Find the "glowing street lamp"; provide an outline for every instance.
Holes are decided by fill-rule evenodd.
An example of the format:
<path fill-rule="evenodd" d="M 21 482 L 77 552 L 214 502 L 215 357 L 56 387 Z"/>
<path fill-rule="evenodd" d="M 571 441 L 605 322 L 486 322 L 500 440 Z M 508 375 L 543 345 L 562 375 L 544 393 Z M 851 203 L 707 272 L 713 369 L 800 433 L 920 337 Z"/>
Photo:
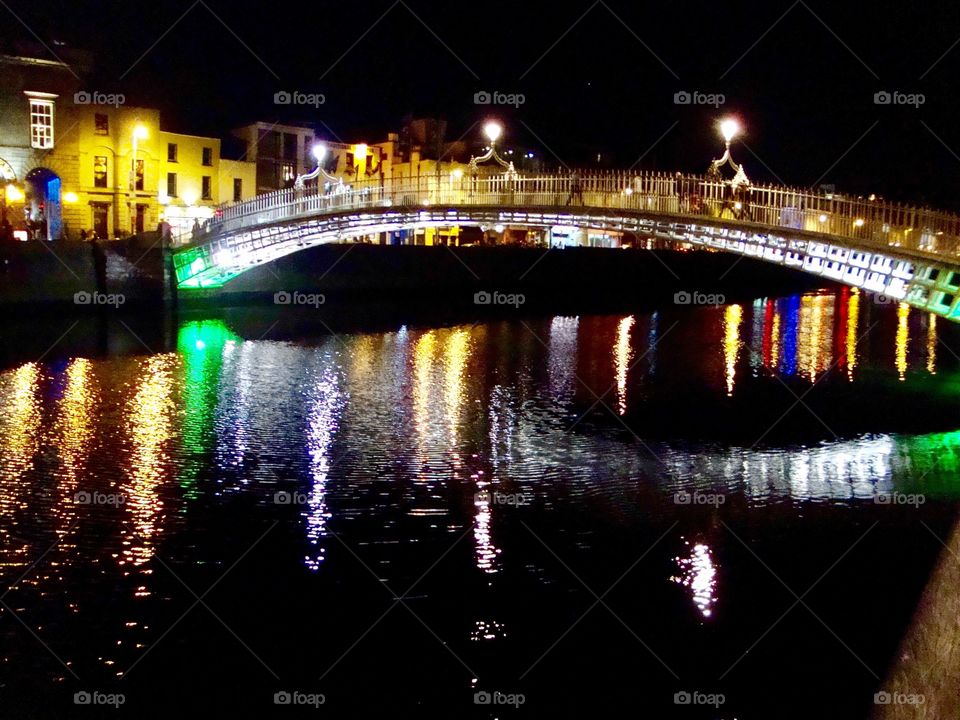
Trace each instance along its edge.
<path fill-rule="evenodd" d="M 720 131 L 728 149 L 732 139 L 739 134 L 741 129 L 739 123 L 736 119 L 731 117 L 722 120 L 719 125 Z"/>
<path fill-rule="evenodd" d="M 483 130 L 484 134 L 493 146 L 502 134 L 503 129 L 501 124 L 496 121 L 489 121 L 484 126 Z"/>
<path fill-rule="evenodd" d="M 725 151 L 722 157 L 712 161 L 707 175 L 717 182 L 722 179 L 720 171 L 724 165 L 730 165 L 736 175 L 730 182 L 734 189 L 742 185 L 749 186 L 749 181 L 742 166 L 736 163 L 732 158 L 730 147 L 732 140 L 742 132 L 742 128 L 738 120 L 733 117 L 728 117 L 721 120 L 718 125 L 719 130 L 725 142 Z"/>
<path fill-rule="evenodd" d="M 322 175 L 328 182 L 342 184 L 342 180 L 327 173 L 323 166 L 324 161 L 328 153 L 328 149 L 324 143 L 318 142 L 312 146 L 311 153 L 317 164 L 315 169 L 309 173 L 303 175 L 299 175 L 295 178 L 294 187 L 296 191 L 301 192 L 305 189 L 305 181 L 317 178 Z M 318 180 L 318 191 L 319 193 L 320 184 Z"/>
<path fill-rule="evenodd" d="M 513 176 L 517 174 L 512 162 L 505 161 L 497 152 L 495 146 L 498 139 L 502 136 L 503 130 L 501 123 L 495 120 L 490 120 L 483 125 L 483 133 L 489 142 L 489 146 L 484 154 L 478 157 L 471 157 L 469 164 L 470 172 L 474 174 L 478 171 L 478 165 L 489 160 L 493 159 L 502 167 L 506 170 L 508 175 Z"/>

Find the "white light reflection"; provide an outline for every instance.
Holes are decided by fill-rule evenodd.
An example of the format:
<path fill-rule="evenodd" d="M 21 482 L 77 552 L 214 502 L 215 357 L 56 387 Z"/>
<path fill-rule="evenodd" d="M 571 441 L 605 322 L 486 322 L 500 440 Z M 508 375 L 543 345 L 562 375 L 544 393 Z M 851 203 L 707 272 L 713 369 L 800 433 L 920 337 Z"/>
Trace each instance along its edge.
<path fill-rule="evenodd" d="M 705 618 L 711 617 L 717 598 L 716 590 L 717 582 L 717 570 L 710 547 L 703 543 L 697 543 L 691 546 L 691 542 L 684 540 L 685 544 L 690 548 L 690 554 L 686 557 L 673 558 L 680 568 L 682 575 L 669 578 L 673 581 L 689 589 L 695 606 Z"/>
<path fill-rule="evenodd" d="M 494 574 L 498 572 L 496 560 L 501 551 L 494 545 L 491 528 L 492 518 L 491 503 L 492 495 L 489 489 L 490 483 L 485 481 L 478 481 L 476 485 L 478 491 L 474 498 L 475 511 L 474 520 L 474 536 L 476 563 L 478 569 L 489 574 Z"/>
<path fill-rule="evenodd" d="M 627 408 L 627 375 L 632 354 L 630 344 L 630 332 L 636 320 L 632 315 L 620 320 L 618 324 L 617 343 L 615 350 L 615 363 L 617 390 L 618 414 L 625 415 Z"/>
<path fill-rule="evenodd" d="M 326 535 L 327 522 L 330 516 L 326 504 L 327 482 L 331 466 L 330 449 L 338 427 L 340 413 L 343 405 L 343 395 L 340 390 L 335 368 L 329 363 L 321 373 L 314 388 L 315 404 L 306 423 L 307 450 L 310 457 L 311 487 L 303 515 L 306 521 L 308 542 L 315 548 L 305 556 L 305 564 L 311 571 L 317 571 L 325 558 L 325 548 L 319 543 Z"/>
<path fill-rule="evenodd" d="M 548 378 L 553 401 L 565 404 L 571 399 L 575 390 L 576 375 L 575 370 L 577 354 L 577 344 L 579 325 L 579 317 L 563 317 L 557 316 L 552 319 L 550 327 L 548 365 Z"/>

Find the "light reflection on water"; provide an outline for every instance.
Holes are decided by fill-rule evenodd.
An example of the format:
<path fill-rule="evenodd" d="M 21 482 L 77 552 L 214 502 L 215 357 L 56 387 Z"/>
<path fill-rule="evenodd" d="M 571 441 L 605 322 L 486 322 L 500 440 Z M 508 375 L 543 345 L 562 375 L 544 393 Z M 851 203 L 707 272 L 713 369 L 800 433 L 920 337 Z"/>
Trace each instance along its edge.
<path fill-rule="evenodd" d="M 717 601 L 717 576 L 718 572 L 711 548 L 708 544 L 701 542 L 692 543 L 688 540 L 684 540 L 684 544 L 689 550 L 689 554 L 674 559 L 682 575 L 672 577 L 671 580 L 689 589 L 693 603 L 704 618 L 710 618 L 713 613 L 713 607 Z"/>
<path fill-rule="evenodd" d="M 697 386 L 721 399 L 736 398 L 752 382 L 773 376 L 812 383 L 836 366 L 840 382 L 870 386 L 867 371 L 907 383 L 950 375 L 952 360 L 936 350 L 944 324 L 904 307 L 880 308 L 854 290 L 695 309 L 674 328 L 668 314 L 567 317 L 313 338 L 311 343 L 245 341 L 221 321 L 207 320 L 182 324 L 175 352 L 137 359 L 71 360 L 61 371 L 33 362 L 0 374 L 0 564 L 7 578 L 17 577 L 56 535 L 66 539 L 55 562 L 62 563 L 77 546 L 65 538 L 74 523 L 97 522 L 103 536 L 90 550 L 89 562 L 119 567 L 136 597 L 157 599 L 149 575 L 157 571 L 156 558 L 197 505 L 242 500 L 256 512 L 288 513 L 302 542 L 295 560 L 317 577 L 327 572 L 330 536 L 359 521 L 375 525 L 379 572 L 389 575 L 392 559 L 385 547 L 459 529 L 471 534 L 471 568 L 489 588 L 512 572 L 510 540 L 501 521 L 511 513 L 550 513 L 583 503 L 624 523 L 659 513 L 677 490 L 715 490 L 742 500 L 748 509 L 776 503 L 857 504 L 889 490 L 923 488 L 956 497 L 955 475 L 960 466 L 960 432 L 907 435 L 881 433 L 801 447 L 744 448 L 645 440 L 652 453 L 624 436 L 617 421 L 606 427 L 580 419 L 599 396 L 626 422 L 654 390 Z M 690 539 L 687 553 L 674 559 L 698 613 L 711 618 L 718 601 L 718 563 L 712 542 Z M 492 614 L 479 614 L 470 637 L 477 642 L 505 637 L 503 621 Z M 73 496 L 93 488 L 125 497 L 120 506 L 76 507 Z M 530 509 L 502 506 L 495 498 L 521 494 L 535 499 Z M 303 494 L 296 507 L 277 507 L 278 488 Z M 33 502 L 28 482 L 56 498 L 48 507 Z M 881 320 L 887 332 L 859 343 L 871 323 Z"/>

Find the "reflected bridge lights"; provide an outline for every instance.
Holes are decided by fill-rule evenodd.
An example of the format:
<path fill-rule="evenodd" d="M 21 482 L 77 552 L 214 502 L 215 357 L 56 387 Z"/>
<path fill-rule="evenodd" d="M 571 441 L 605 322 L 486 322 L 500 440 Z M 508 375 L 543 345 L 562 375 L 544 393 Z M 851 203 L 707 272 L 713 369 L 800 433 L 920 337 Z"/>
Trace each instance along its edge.
<path fill-rule="evenodd" d="M 710 546 L 704 543 L 696 543 L 691 545 L 690 541 L 683 541 L 690 548 L 687 556 L 673 558 L 682 573 L 678 576 L 672 576 L 670 580 L 689 589 L 694 604 L 704 618 L 712 618 L 713 608 L 717 600 L 717 568 Z"/>

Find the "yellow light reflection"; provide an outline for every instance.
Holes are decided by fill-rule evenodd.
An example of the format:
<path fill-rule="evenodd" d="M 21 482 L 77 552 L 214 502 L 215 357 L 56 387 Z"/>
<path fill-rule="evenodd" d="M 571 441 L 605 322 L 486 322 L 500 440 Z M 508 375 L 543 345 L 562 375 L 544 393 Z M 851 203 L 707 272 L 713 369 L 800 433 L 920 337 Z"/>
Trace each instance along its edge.
<path fill-rule="evenodd" d="M 174 406 L 171 396 L 174 388 L 172 371 L 178 360 L 177 354 L 152 356 L 144 364 L 143 375 L 135 394 L 127 404 L 123 427 L 129 435 L 131 450 L 127 482 L 123 486 L 123 503 L 132 520 L 125 523 L 122 556 L 118 559 L 121 565 L 129 564 L 139 566 L 149 561 L 152 556 L 163 505 L 157 490 L 169 468 L 168 442 L 172 434 L 172 417 Z M 141 590 L 138 595 L 146 595 L 146 591 Z"/>
<path fill-rule="evenodd" d="M 41 404 L 37 395 L 41 376 L 39 365 L 35 363 L 27 363 L 11 373 L 9 390 L 3 402 L 5 420 L 1 420 L 3 457 L 0 463 L 0 477 L 5 482 L 15 481 L 25 471 L 30 467 L 39 439 L 38 434 L 41 421 Z"/>
<path fill-rule="evenodd" d="M 636 320 L 632 315 L 620 320 L 618 324 L 617 341 L 615 352 L 615 362 L 618 409 L 620 415 L 626 414 L 627 406 L 627 376 L 632 355 L 630 341 L 630 334 Z"/>
<path fill-rule="evenodd" d="M 909 326 L 908 321 L 910 309 L 909 305 L 905 303 L 900 303 L 898 307 L 898 326 L 896 336 L 896 366 L 899 376 L 899 381 L 904 381 L 906 372 L 908 366 L 907 359 L 907 355 L 909 340 Z"/>
<path fill-rule="evenodd" d="M 775 369 L 779 367 L 780 352 L 781 344 L 781 315 L 777 303 L 774 303 L 773 310 L 773 316 L 771 324 L 771 341 L 770 364 L 770 369 Z"/>
<path fill-rule="evenodd" d="M 93 378 L 92 366 L 89 360 L 80 358 L 72 360 L 66 371 L 66 387 L 59 404 L 59 413 L 54 428 L 54 442 L 58 450 L 62 470 L 58 474 L 59 505 L 54 511 L 58 518 L 58 534 L 65 533 L 75 514 L 74 496 L 78 489 L 78 481 L 81 476 L 91 449 L 91 443 L 95 432 L 94 415 L 98 399 Z"/>
<path fill-rule="evenodd" d="M 671 580 L 689 589 L 695 606 L 705 618 L 712 616 L 713 607 L 717 600 L 716 586 L 717 582 L 717 570 L 711 549 L 706 543 L 696 543 L 690 549 L 690 554 L 686 557 L 673 558 L 681 570 L 682 575 L 671 577 Z M 690 547 L 690 541 L 684 541 L 686 546 Z"/>
<path fill-rule="evenodd" d="M 931 374 L 936 374 L 937 350 L 938 335 L 937 332 L 937 316 L 931 313 L 928 317 L 927 340 L 927 371 Z"/>
<path fill-rule="evenodd" d="M 724 313 L 724 353 L 727 396 L 732 396 L 735 384 L 736 363 L 740 347 L 740 325 L 742 321 L 743 309 L 739 304 L 727 306 Z"/>
<path fill-rule="evenodd" d="M 832 340 L 832 320 L 827 317 L 829 309 L 833 306 L 833 296 L 819 295 L 801 297 L 800 328 L 801 335 L 798 350 L 798 373 L 815 382 L 818 375 L 830 366 L 830 351 Z"/>
<path fill-rule="evenodd" d="M 448 429 L 449 438 L 457 466 L 459 467 L 459 460 L 458 441 L 460 422 L 460 414 L 464 404 L 464 398 L 463 377 L 470 351 L 470 337 L 468 331 L 462 327 L 454 330 L 447 336 L 443 347 L 444 361 L 444 399 L 445 417 Z"/>
<path fill-rule="evenodd" d="M 8 518 L 15 519 L 8 525 L 0 526 L 0 560 L 3 564 L 20 566 L 32 561 L 28 556 L 33 546 L 19 534 L 15 520 L 18 511 L 26 507 L 28 486 L 21 479 L 23 474 L 31 468 L 38 446 L 41 420 L 41 404 L 38 394 L 42 375 L 38 363 L 28 363 L 7 374 L 0 377 L 0 407 L 4 408 L 0 415 L 0 510 Z"/>
<path fill-rule="evenodd" d="M 436 331 L 428 331 L 421 335 L 414 344 L 413 353 L 413 406 L 414 422 L 421 459 L 425 457 L 426 451 L 430 444 L 433 430 L 430 415 L 430 409 L 432 385 L 432 367 L 433 359 L 436 349 Z"/>
<path fill-rule="evenodd" d="M 858 331 L 860 294 L 859 290 L 854 289 L 849 298 L 847 312 L 848 312 L 846 334 L 846 360 L 848 379 L 852 381 L 854 370 L 857 365 Z"/>

